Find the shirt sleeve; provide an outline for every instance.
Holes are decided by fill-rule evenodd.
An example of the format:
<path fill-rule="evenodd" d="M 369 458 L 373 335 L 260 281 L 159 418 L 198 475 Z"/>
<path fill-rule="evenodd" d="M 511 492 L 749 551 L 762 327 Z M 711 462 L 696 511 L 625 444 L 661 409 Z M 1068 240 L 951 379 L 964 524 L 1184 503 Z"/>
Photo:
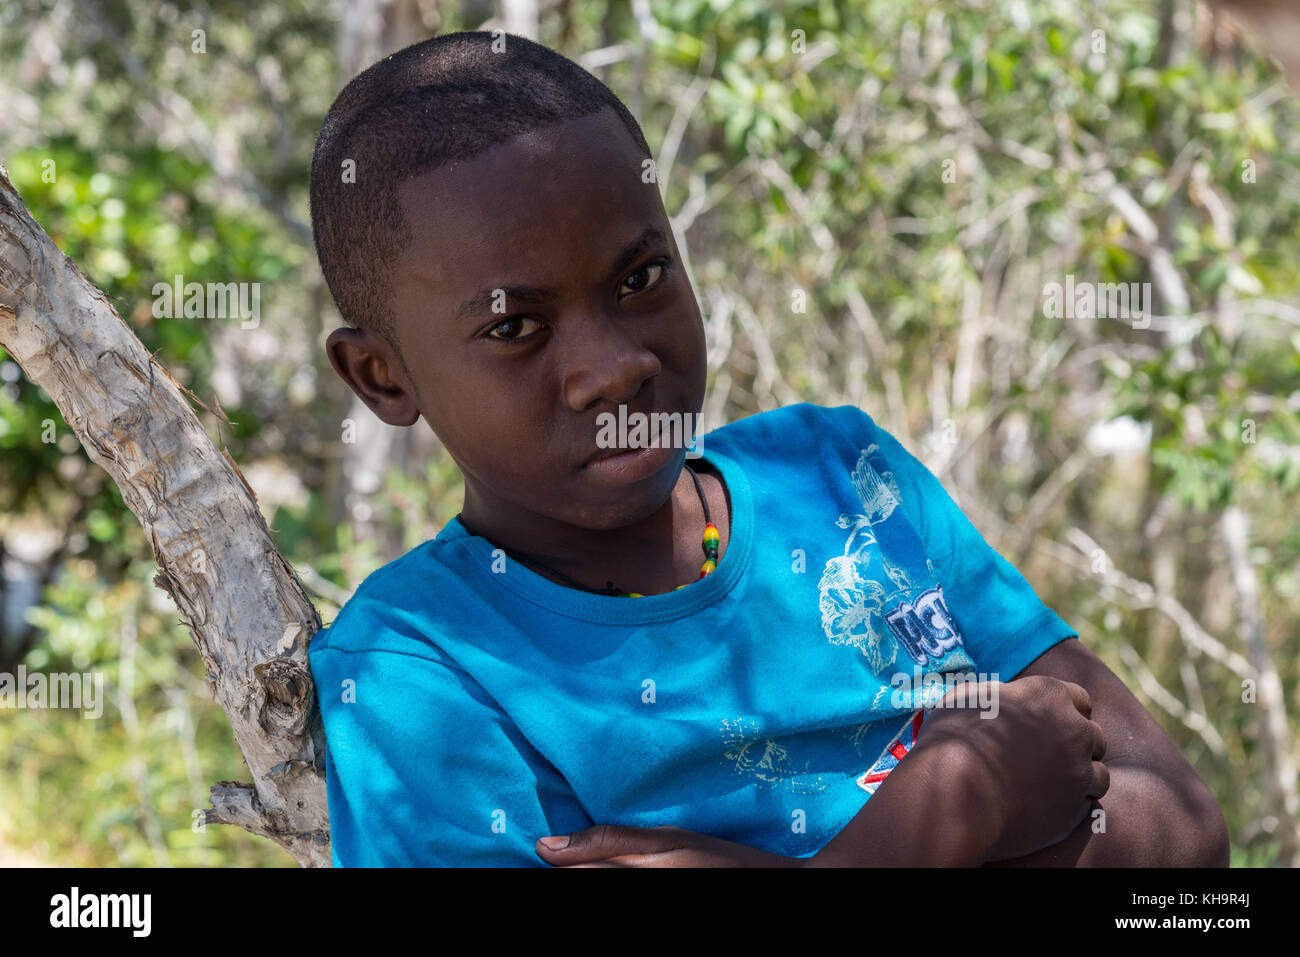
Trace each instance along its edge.
<path fill-rule="evenodd" d="M 537 838 L 582 829 L 592 824 L 564 778 L 529 742 L 480 685 L 435 645 L 413 639 L 404 644 L 390 626 L 363 615 L 349 615 L 346 625 L 355 630 L 362 619 L 377 635 L 378 650 L 346 650 L 330 646 L 329 628 L 316 637 L 309 656 L 325 729 L 327 794 L 334 866 L 453 866 L 457 867 L 550 866 L 533 851 Z"/>
<path fill-rule="evenodd" d="M 933 561 L 949 612 L 960 629 L 964 645 L 979 670 L 1004 681 L 1012 679 L 1044 652 L 1066 638 L 1078 638 L 1077 632 L 1049 607 L 1044 604 L 1020 572 L 990 546 L 946 491 L 941 482 L 891 435 L 858 408 L 846 406 L 833 410 L 844 431 L 864 442 L 878 444 L 900 489 L 904 513 L 920 536 L 928 557 Z"/>

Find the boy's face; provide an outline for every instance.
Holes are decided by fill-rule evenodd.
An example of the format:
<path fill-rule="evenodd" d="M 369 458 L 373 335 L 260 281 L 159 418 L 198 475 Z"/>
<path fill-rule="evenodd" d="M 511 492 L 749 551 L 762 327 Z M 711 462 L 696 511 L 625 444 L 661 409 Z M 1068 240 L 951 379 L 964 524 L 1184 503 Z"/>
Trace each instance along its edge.
<path fill-rule="evenodd" d="M 651 451 L 631 467 L 589 466 L 592 459 L 610 453 L 597 447 L 598 416 L 606 411 L 699 413 L 705 390 L 706 354 L 702 319 L 655 183 L 642 179 L 642 159 L 625 128 L 609 109 L 500 143 L 486 152 L 398 184 L 398 200 L 413 237 L 393 269 L 394 330 L 406 369 L 380 337 L 354 329 L 337 329 L 326 344 L 335 368 L 381 419 L 393 425 L 409 425 L 423 414 L 465 474 L 467 523 L 486 529 L 510 521 L 537 529 L 552 521 L 592 530 L 620 528 L 646 518 L 664 504 L 680 476 L 685 450 Z"/>

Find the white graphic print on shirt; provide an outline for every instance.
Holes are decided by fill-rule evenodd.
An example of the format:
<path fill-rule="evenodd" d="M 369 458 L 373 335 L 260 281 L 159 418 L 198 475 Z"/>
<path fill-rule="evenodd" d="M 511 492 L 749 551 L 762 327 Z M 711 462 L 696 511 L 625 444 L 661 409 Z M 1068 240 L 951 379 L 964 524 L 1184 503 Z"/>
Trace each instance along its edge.
<path fill-rule="evenodd" d="M 843 553 L 826 561 L 819 585 L 819 606 L 823 631 L 831 644 L 858 647 L 874 674 L 908 673 L 926 666 L 957 672 L 975 667 L 961 646 L 960 635 L 944 604 L 935 566 L 927 556 L 925 569 L 935 586 L 917 595 L 923 584 L 892 560 L 878 546 L 874 527 L 890 519 L 901 504 L 901 492 L 891 470 L 877 471 L 867 459 L 880 448 L 875 443 L 862 451 L 850 478 L 862 503 L 862 512 L 840 514 L 835 525 L 847 531 Z M 792 739 L 765 737 L 753 719 L 723 720 L 721 734 L 727 747 L 722 759 L 739 775 L 751 777 L 762 786 L 785 786 L 795 792 L 815 792 L 826 788 L 822 776 L 812 777 L 806 767 L 797 767 L 790 750 Z M 863 742 L 881 721 L 908 723 L 863 778 L 871 777 L 870 792 L 899 759 L 900 737 L 914 743 L 913 710 L 900 714 L 888 705 L 894 687 L 887 677 L 870 702 L 870 708 L 894 711 L 889 716 L 849 726 L 840 731 L 860 753 Z"/>

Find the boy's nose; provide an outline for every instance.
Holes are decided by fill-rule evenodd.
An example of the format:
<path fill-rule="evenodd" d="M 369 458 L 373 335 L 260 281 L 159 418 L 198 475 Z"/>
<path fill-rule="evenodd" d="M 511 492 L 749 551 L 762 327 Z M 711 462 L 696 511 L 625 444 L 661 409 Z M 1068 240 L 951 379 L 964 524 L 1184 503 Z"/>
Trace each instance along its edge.
<path fill-rule="evenodd" d="M 616 323 L 590 323 L 580 334 L 566 353 L 563 386 L 565 400 L 574 411 L 584 412 L 601 402 L 620 404 L 630 401 L 640 392 L 646 380 L 661 372 L 661 363 L 657 356 L 625 331 L 618 329 Z"/>

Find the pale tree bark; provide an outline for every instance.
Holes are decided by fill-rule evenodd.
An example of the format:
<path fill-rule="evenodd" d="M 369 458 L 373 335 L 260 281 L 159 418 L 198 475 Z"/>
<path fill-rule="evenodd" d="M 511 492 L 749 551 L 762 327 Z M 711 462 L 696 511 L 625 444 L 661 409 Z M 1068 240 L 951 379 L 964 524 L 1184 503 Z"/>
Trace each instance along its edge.
<path fill-rule="evenodd" d="M 30 379 L 50 396 L 92 460 L 110 474 L 149 539 L 160 570 L 154 581 L 173 598 L 202 658 L 213 697 L 224 709 L 253 779 L 251 783 L 221 782 L 212 787 L 206 822 L 235 824 L 277 842 L 306 867 L 331 864 L 324 767 L 324 736 L 307 654 L 308 643 L 321 621 L 293 571 L 275 545 L 252 492 L 230 456 L 214 446 L 176 381 L 147 351 L 102 294 L 55 245 L 30 214 L 0 166 L 0 343 Z"/>
<path fill-rule="evenodd" d="M 1300 797 L 1297 793 L 1296 768 L 1290 749 L 1292 740 L 1287 720 L 1285 694 L 1264 629 L 1259 582 L 1249 558 L 1249 522 L 1245 512 L 1237 505 L 1227 507 L 1220 520 L 1220 528 L 1226 547 L 1239 602 L 1239 628 L 1248 656 L 1258 675 L 1257 702 L 1261 712 L 1258 729 L 1269 801 L 1278 821 L 1271 834 L 1280 846 L 1274 866 L 1295 867 L 1300 842 L 1296 819 L 1300 818 Z"/>
<path fill-rule="evenodd" d="M 1225 13 L 1245 26 L 1257 44 L 1265 53 L 1279 61 L 1291 85 L 1300 89 L 1300 11 L 1293 0 L 1211 0 L 1212 7 L 1217 11 Z"/>

